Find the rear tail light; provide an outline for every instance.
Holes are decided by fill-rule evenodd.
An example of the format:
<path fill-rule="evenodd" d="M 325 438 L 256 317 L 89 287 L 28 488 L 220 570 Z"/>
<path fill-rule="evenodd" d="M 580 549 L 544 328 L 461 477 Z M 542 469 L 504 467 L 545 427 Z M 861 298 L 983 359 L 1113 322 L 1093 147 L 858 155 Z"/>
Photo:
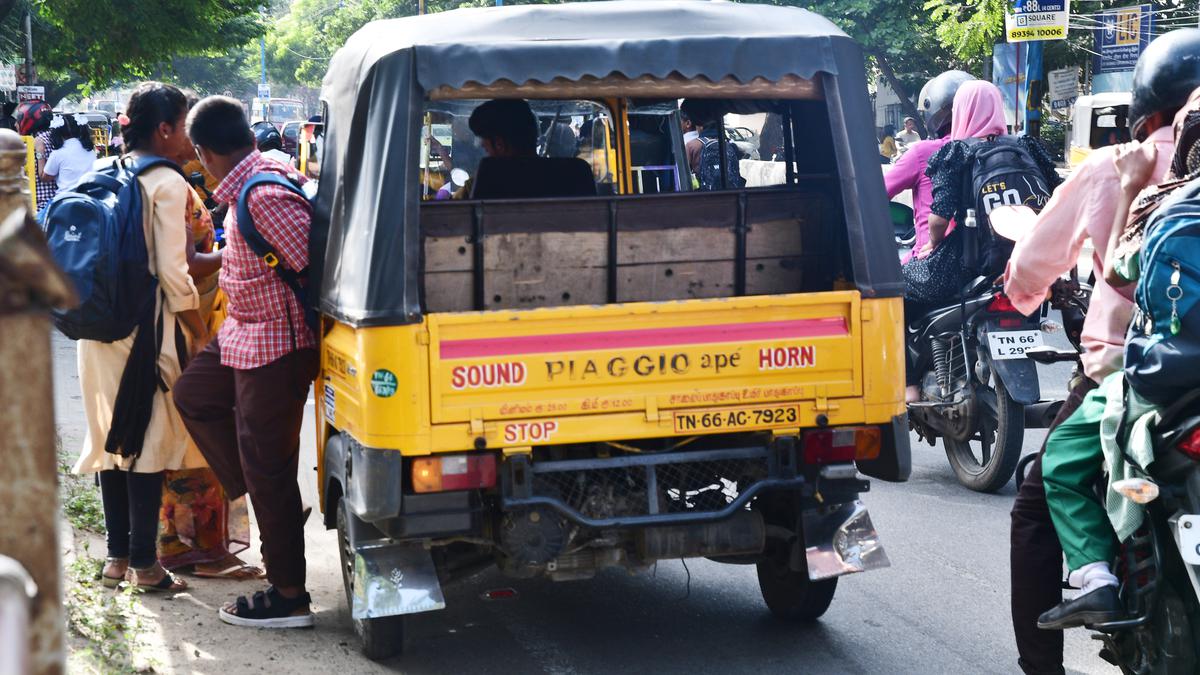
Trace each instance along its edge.
<path fill-rule="evenodd" d="M 1020 313 L 1018 309 L 1014 306 L 1009 298 L 1002 293 L 996 293 L 986 311 L 998 313 Z"/>
<path fill-rule="evenodd" d="M 1026 320 L 1012 303 L 1010 299 L 1002 293 L 996 293 L 987 308 L 987 312 L 999 314 L 1017 314 L 1018 316 L 1001 317 L 998 321 L 1001 328 L 1018 328 L 1022 327 L 1026 324 Z"/>
<path fill-rule="evenodd" d="M 424 493 L 489 488 L 496 485 L 496 457 L 490 454 L 481 455 L 451 455 L 416 459 L 412 466 L 412 482 L 414 493 Z"/>
<path fill-rule="evenodd" d="M 881 444 L 881 434 L 878 427 L 842 427 L 844 428 L 812 430 L 803 434 L 803 457 L 806 464 L 825 464 L 874 459 L 879 456 Z"/>
<path fill-rule="evenodd" d="M 1200 427 L 1197 427 L 1185 436 L 1177 445 L 1178 449 L 1193 460 L 1200 461 Z"/>

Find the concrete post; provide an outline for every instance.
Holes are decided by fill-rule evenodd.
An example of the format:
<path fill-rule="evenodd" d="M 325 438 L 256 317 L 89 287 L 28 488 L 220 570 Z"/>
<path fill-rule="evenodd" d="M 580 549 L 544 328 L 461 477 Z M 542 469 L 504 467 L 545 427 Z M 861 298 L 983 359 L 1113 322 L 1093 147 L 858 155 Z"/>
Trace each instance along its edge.
<path fill-rule="evenodd" d="M 14 132 L 0 129 L 0 473 L 0 555 L 9 556 L 28 572 L 37 590 L 29 610 L 28 645 L 0 644 L 0 650 L 28 649 L 28 672 L 37 675 L 56 675 L 64 670 L 64 623 L 57 529 L 58 513 L 54 416 L 48 308 L 71 306 L 75 301 L 72 285 L 51 259 L 42 234 L 31 216 L 31 199 L 23 173 L 25 156 L 24 142 Z"/>

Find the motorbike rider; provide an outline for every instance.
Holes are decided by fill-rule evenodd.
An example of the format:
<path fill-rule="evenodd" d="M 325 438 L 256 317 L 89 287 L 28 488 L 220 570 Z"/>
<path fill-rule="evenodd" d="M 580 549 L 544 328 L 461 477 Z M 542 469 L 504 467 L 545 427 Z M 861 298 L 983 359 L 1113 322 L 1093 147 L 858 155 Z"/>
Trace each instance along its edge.
<path fill-rule="evenodd" d="M 45 207 L 57 192 L 56 182 L 42 180 L 42 171 L 45 166 L 51 151 L 50 126 L 54 114 L 50 105 L 40 100 L 31 100 L 19 104 L 14 113 L 18 133 L 23 136 L 32 136 L 35 140 L 35 160 L 34 175 L 36 186 L 36 198 L 35 209 L 39 211 Z"/>
<path fill-rule="evenodd" d="M 966 188 L 973 175 L 975 154 L 1003 141 L 997 138 L 1006 134 L 1003 100 L 999 89 L 989 82 L 973 80 L 960 83 L 953 99 L 950 140 L 928 160 L 927 174 L 932 184 L 932 198 L 928 220 L 928 241 L 913 260 L 901 268 L 906 285 L 905 300 L 906 322 L 911 322 L 929 310 L 955 302 L 965 282 L 981 273 L 998 274 L 999 270 L 966 269 L 962 237 L 950 228 L 950 221 L 976 205 L 966 203 L 970 190 Z M 1059 182 L 1051 159 L 1037 142 L 1023 137 L 1017 143 L 1037 166 L 1043 180 L 1051 188 Z M 911 403 L 920 399 L 918 364 L 908 363 L 906 401 Z"/>
<path fill-rule="evenodd" d="M 1083 243 L 1090 240 L 1094 249 L 1093 268 L 1103 270 L 1103 252 L 1112 228 L 1116 206 L 1111 196 L 1119 193 L 1121 178 L 1114 163 L 1115 146 L 1096 149 L 1063 183 L 1039 215 L 1016 207 L 1003 207 L 991 213 L 993 227 L 1014 231 L 1029 229 L 1017 242 L 1005 273 L 1005 293 L 1016 308 L 1027 315 L 1039 310 L 1051 285 L 1063 274 L 1076 266 Z M 1025 673 L 1062 673 L 1063 638 L 1061 632 L 1037 629 L 1038 615 L 1062 602 L 1061 571 L 1062 550 L 1047 506 L 1042 477 L 1042 454 L 1038 454 L 1019 489 L 1011 514 L 1011 568 L 1012 618 L 1021 667 Z M 1053 430 L 1079 407 L 1085 395 L 1109 374 L 1121 368 L 1125 335 L 1132 309 L 1130 297 L 1115 290 L 1097 275 L 1082 333 L 1084 377 L 1079 378 L 1049 429 Z M 1134 91 L 1130 122 L 1138 137 L 1158 149 L 1158 160 L 1151 175 L 1153 183 L 1165 177 L 1175 140 L 1168 124 L 1190 90 L 1200 84 L 1200 66 L 1191 60 L 1188 67 L 1172 67 L 1169 72 L 1151 72 L 1145 62 Z M 1165 48 L 1176 54 L 1195 53 L 1200 44 L 1200 30 L 1174 32 L 1155 41 L 1152 53 Z"/>
<path fill-rule="evenodd" d="M 1096 500 L 1091 488 L 1102 469 L 1102 461 L 1115 440 L 1100 425 L 1116 411 L 1118 419 L 1126 404 L 1130 410 L 1149 404 L 1142 398 L 1153 393 L 1130 390 L 1128 396 L 1122 395 L 1122 373 L 1117 371 L 1086 395 L 1076 411 L 1049 434 L 1041 464 L 1048 508 L 1071 572 L 1070 582 L 1083 590 L 1077 598 L 1059 604 L 1043 613 L 1037 622 L 1041 628 L 1060 629 L 1117 618 L 1123 613 L 1115 578 L 1108 564 L 1115 557 L 1117 543 L 1106 507 Z M 1135 137 L 1146 138 L 1148 119 L 1156 114 L 1160 125 L 1170 120 L 1200 82 L 1200 29 L 1187 29 L 1166 34 L 1152 42 L 1143 54 L 1134 73 L 1134 100 L 1130 110 Z M 1119 198 L 1113 218 L 1120 223 L 1110 238 L 1120 236 L 1128 204 L 1158 168 L 1155 155 L 1162 151 L 1158 144 L 1146 143 L 1147 148 L 1123 146 L 1115 151 L 1116 169 L 1121 174 Z M 1197 140 L 1194 136 L 1184 136 L 1184 145 L 1176 147 L 1177 166 L 1184 166 Z M 1114 280 L 1113 263 L 1119 259 L 1110 257 L 1103 268 L 1108 281 Z"/>
<path fill-rule="evenodd" d="M 954 96 L 961 84 L 975 78 L 967 72 L 949 69 L 929 81 L 922 89 L 919 96 L 918 105 L 924 114 L 930 138 L 909 144 L 907 150 L 883 176 L 889 199 L 906 190 L 912 190 L 912 203 L 916 237 L 911 250 L 901 262 L 908 263 L 928 244 L 928 220 L 930 205 L 932 201 L 932 182 L 925 172 L 929 158 L 949 142 Z"/>
<path fill-rule="evenodd" d="M 260 121 L 252 125 L 257 148 L 263 155 L 287 166 L 292 166 L 292 157 L 283 151 L 283 137 L 274 125 L 266 121 Z"/>

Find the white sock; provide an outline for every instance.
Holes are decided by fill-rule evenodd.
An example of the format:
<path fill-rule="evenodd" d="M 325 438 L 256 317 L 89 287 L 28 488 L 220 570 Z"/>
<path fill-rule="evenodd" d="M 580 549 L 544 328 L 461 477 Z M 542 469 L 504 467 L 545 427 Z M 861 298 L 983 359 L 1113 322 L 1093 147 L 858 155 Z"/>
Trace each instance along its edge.
<path fill-rule="evenodd" d="M 1081 588 L 1081 594 L 1086 594 L 1105 586 L 1118 586 L 1119 580 L 1112 574 L 1108 562 L 1093 562 L 1071 572 L 1068 579 L 1071 586 Z"/>

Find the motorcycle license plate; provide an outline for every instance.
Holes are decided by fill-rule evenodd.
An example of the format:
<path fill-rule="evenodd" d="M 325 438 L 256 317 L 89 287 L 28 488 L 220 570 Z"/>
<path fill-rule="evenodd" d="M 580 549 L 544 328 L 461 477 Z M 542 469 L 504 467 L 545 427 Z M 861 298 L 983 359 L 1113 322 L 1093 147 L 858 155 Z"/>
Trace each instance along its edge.
<path fill-rule="evenodd" d="M 1179 537 L 1181 556 L 1186 563 L 1193 565 L 1200 565 L 1200 516 L 1194 515 L 1185 515 L 1180 517 L 1177 524 Z"/>
<path fill-rule="evenodd" d="M 1025 358 L 1025 351 L 1032 348 L 1043 346 L 1043 333 L 1039 330 L 1027 330 L 1023 331 L 988 332 L 988 338 L 992 360 L 1001 360 Z"/>
<path fill-rule="evenodd" d="M 675 433 L 698 432 L 721 430 L 766 429 L 774 427 L 797 426 L 800 418 L 798 405 L 774 405 L 739 408 L 709 409 L 675 412 L 673 417 Z"/>

